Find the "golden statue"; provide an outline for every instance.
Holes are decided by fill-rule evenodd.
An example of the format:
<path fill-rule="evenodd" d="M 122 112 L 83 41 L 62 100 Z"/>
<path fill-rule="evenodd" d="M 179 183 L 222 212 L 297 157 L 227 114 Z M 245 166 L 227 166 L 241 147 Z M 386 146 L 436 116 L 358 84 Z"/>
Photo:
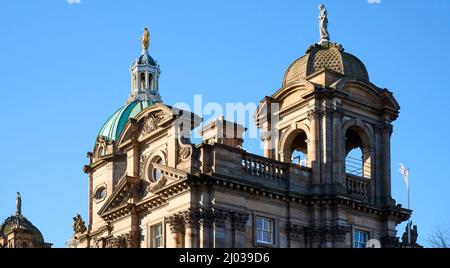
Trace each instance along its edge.
<path fill-rule="evenodd" d="M 147 49 L 149 49 L 150 39 L 150 34 L 146 26 L 144 29 L 143 37 L 142 35 L 142 41 L 143 49 L 149 50 Z"/>

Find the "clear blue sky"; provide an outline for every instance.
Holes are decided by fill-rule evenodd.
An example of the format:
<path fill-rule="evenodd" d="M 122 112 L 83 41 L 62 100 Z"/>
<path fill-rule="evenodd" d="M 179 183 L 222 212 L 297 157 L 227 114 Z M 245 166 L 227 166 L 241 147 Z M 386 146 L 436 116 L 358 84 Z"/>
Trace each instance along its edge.
<path fill-rule="evenodd" d="M 393 91 L 402 108 L 400 118 L 395 122 L 392 143 L 392 182 L 394 198 L 406 206 L 406 189 L 397 168 L 400 161 L 411 168 L 413 219 L 419 226 L 419 235 L 422 243 L 434 224 L 450 223 L 450 178 L 448 174 L 450 145 L 448 66 L 450 62 L 450 2 L 446 0 L 420 1 L 382 0 L 382 4 L 369 4 L 367 0 L 278 1 L 258 0 L 196 1 L 153 1 L 81 0 L 80 4 L 68 4 L 66 0 L 2 1 L 0 9 L 0 113 L 2 120 L 0 166 L 0 221 L 15 212 L 15 192 L 20 191 L 23 197 L 23 212 L 43 233 L 46 240 L 62 248 L 72 234 L 72 217 L 79 211 L 86 219 L 88 204 L 88 180 L 81 167 L 87 163 L 86 152 L 92 150 L 97 133 L 110 114 L 122 105 L 128 96 L 130 82 L 128 68 L 140 51 L 140 38 L 143 26 L 149 26 L 152 35 L 151 54 L 161 65 L 160 91 L 165 103 L 193 102 L 193 94 L 202 94 L 204 102 L 255 102 L 279 89 L 284 72 L 290 63 L 303 54 L 308 46 L 318 41 L 317 16 L 319 3 L 325 3 L 328 8 L 332 41 L 342 43 L 345 49 L 365 62 L 373 83 Z M 259 153 L 258 140 L 246 141 L 246 149 Z"/>

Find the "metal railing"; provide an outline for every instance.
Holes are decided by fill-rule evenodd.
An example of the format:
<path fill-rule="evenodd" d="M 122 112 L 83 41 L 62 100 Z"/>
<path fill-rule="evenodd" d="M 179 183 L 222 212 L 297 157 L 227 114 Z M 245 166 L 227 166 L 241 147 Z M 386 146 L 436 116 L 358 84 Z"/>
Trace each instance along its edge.
<path fill-rule="evenodd" d="M 348 155 L 345 161 L 346 169 L 346 173 L 354 176 L 361 177 L 370 178 L 371 176 L 371 167 L 370 163 L 364 163 L 362 158 L 360 159 L 349 156 Z"/>

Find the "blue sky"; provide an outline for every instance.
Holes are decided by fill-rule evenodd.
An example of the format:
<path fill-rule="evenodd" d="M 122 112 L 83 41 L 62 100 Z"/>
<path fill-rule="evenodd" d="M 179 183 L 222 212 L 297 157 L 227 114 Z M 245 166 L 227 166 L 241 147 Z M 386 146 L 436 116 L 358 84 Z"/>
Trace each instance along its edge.
<path fill-rule="evenodd" d="M 373 83 L 393 91 L 402 108 L 400 117 L 394 124 L 392 143 L 392 189 L 394 198 L 406 206 L 406 192 L 404 183 L 397 169 L 399 161 L 411 168 L 413 221 L 419 225 L 419 239 L 422 244 L 434 225 L 450 223 L 449 203 L 450 176 L 446 169 L 450 164 L 450 141 L 448 72 L 450 59 L 450 2 L 446 0 L 420 1 L 382 0 L 381 4 L 369 4 L 367 0 L 278 1 L 258 0 L 196 1 L 143 1 L 81 0 L 81 4 L 68 4 L 66 0 L 19 0 L 2 2 L 0 10 L 0 113 L 2 120 L 0 135 L 2 151 L 0 155 L 0 221 L 15 212 L 15 192 L 20 191 L 23 197 L 23 212 L 43 233 L 46 240 L 62 248 L 72 234 L 72 217 L 79 211 L 86 219 L 88 204 L 88 179 L 81 169 L 87 162 L 86 153 L 92 149 L 98 131 L 110 115 L 123 104 L 128 95 L 130 82 L 128 69 L 134 58 L 140 54 L 140 38 L 143 26 L 148 26 L 152 34 L 151 53 L 161 66 L 160 92 L 166 104 L 182 102 L 193 103 L 193 94 L 203 94 L 203 102 L 256 102 L 280 88 L 283 74 L 290 63 L 303 54 L 308 46 L 318 41 L 317 16 L 319 3 L 326 3 L 329 14 L 329 30 L 333 41 L 341 43 L 347 51 L 359 57 L 366 65 Z M 260 153 L 258 140 L 248 140 L 245 145 L 249 151 Z"/>

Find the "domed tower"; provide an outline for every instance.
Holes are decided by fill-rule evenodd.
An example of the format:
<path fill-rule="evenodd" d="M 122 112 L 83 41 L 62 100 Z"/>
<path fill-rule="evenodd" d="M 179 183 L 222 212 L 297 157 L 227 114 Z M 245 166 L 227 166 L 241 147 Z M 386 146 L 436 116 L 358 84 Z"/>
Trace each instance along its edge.
<path fill-rule="evenodd" d="M 181 170 L 191 168 L 187 160 L 191 155 L 192 149 L 188 138 L 181 134 L 188 133 L 199 124 L 191 120 L 199 121 L 198 117 L 192 116 L 187 112 L 163 104 L 159 92 L 159 84 L 160 68 L 156 61 L 149 55 L 150 35 L 146 27 L 142 39 L 143 50 L 141 54 L 134 62 L 130 69 L 131 77 L 131 92 L 125 104 L 110 116 L 103 125 L 98 133 L 93 151 L 88 153 L 89 164 L 84 167 L 84 172 L 89 175 L 89 214 L 86 228 L 75 228 L 74 237 L 67 243 L 71 247 L 139 247 L 141 242 L 139 238 L 144 237 L 138 225 L 138 217 L 142 217 L 143 211 L 138 215 L 136 204 L 153 194 L 150 190 L 163 186 L 171 181 L 167 174 L 163 180 L 161 172 L 156 166 Z M 114 222 L 121 217 L 122 222 Z"/>
<path fill-rule="evenodd" d="M 21 193 L 17 193 L 16 205 L 17 209 L 15 214 L 7 218 L 0 226 L 0 248 L 49 248 L 53 245 L 45 242 L 42 234 L 37 227 L 34 226 L 26 217 L 22 215 L 21 207 L 22 205 L 22 200 L 20 194 Z"/>
<path fill-rule="evenodd" d="M 305 54 L 293 62 L 286 71 L 280 88 L 271 96 L 264 97 L 255 115 L 257 126 L 262 130 L 265 153 L 265 157 L 287 163 L 292 163 L 311 170 L 311 194 L 319 196 L 346 195 L 368 203 L 375 204 L 381 207 L 395 207 L 395 202 L 391 197 L 391 183 L 390 140 L 392 132 L 392 123 L 398 116 L 400 108 L 391 91 L 379 87 L 370 82 L 368 72 L 362 61 L 344 50 L 343 46 L 329 41 L 329 34 L 326 28 L 327 18 L 321 15 L 324 9 L 321 5 L 320 29 L 321 40 L 307 49 Z M 387 216 L 383 221 L 386 236 L 395 236 L 395 224 Z"/>

